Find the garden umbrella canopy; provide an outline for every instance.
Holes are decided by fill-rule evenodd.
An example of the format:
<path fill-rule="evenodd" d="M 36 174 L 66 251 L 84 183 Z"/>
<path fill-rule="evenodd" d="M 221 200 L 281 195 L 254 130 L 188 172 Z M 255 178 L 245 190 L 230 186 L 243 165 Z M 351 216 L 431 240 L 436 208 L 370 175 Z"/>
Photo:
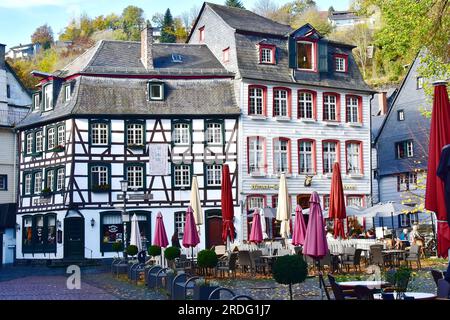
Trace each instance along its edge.
<path fill-rule="evenodd" d="M 265 210 L 263 208 L 259 208 L 260 217 L 262 234 L 263 239 L 267 239 L 269 238 L 266 227 L 266 220 Z"/>
<path fill-rule="evenodd" d="M 189 206 L 186 212 L 185 223 L 184 232 L 182 242 L 183 246 L 186 248 L 192 247 L 192 248 L 196 246 L 200 241 L 196 226 L 192 208 Z"/>
<path fill-rule="evenodd" d="M 328 250 L 328 246 L 325 233 L 324 219 L 323 219 L 321 206 L 320 205 L 320 199 L 318 194 L 315 190 L 311 195 L 310 202 L 310 211 L 309 220 L 306 233 L 305 241 L 303 249 L 303 254 L 307 255 L 315 259 L 319 259 L 323 257 L 327 254 Z"/>
<path fill-rule="evenodd" d="M 138 221 L 136 214 L 134 214 L 131 220 L 131 230 L 130 241 L 130 245 L 134 245 L 138 248 L 138 252 L 142 251 L 143 247 L 142 248 L 142 243 L 140 233 Z"/>
<path fill-rule="evenodd" d="M 164 224 L 163 219 L 161 212 L 158 212 L 156 222 L 155 230 L 155 234 L 153 242 L 153 246 L 154 245 L 164 248 L 167 247 L 169 243 L 168 240 Z"/>
<path fill-rule="evenodd" d="M 232 192 L 232 187 L 230 179 L 230 175 L 229 166 L 225 164 L 222 169 L 222 174 L 221 197 L 221 205 L 223 224 L 222 241 L 226 242 L 228 237 L 232 241 L 234 241 L 234 225 L 233 221 L 234 217 L 234 212 Z"/>
<path fill-rule="evenodd" d="M 440 160 L 443 147 L 450 143 L 450 103 L 449 101 L 446 82 L 436 82 L 434 88 L 434 94 L 432 114 L 431 119 L 430 140 L 429 145 L 427 178 L 425 202 L 425 208 L 436 213 L 438 221 L 438 231 L 437 235 L 438 243 L 438 256 L 447 258 L 450 245 L 450 228 L 447 222 L 447 211 L 445 201 L 445 187 L 443 181 L 437 177 L 437 170 Z"/>
<path fill-rule="evenodd" d="M 260 243 L 263 241 L 263 237 L 261 225 L 261 221 L 260 217 L 259 210 L 257 207 L 254 211 L 253 215 L 252 226 L 249 238 L 249 242 Z"/>
<path fill-rule="evenodd" d="M 295 212 L 296 212 L 295 217 L 295 221 L 292 239 L 292 244 L 296 246 L 304 244 L 306 232 L 306 227 L 305 223 L 301 206 L 297 205 Z"/>
<path fill-rule="evenodd" d="M 288 238 L 290 234 L 290 227 L 289 222 L 291 217 L 290 210 L 290 206 L 289 195 L 287 185 L 286 177 L 283 172 L 280 177 L 278 200 L 276 219 L 281 222 L 280 232 L 281 238 Z"/>
<path fill-rule="evenodd" d="M 343 222 L 342 220 L 346 218 L 346 207 L 342 182 L 340 165 L 337 161 L 333 166 L 333 171 L 331 185 L 330 199 L 329 214 L 329 218 L 334 218 L 334 238 L 345 238 Z"/>
<path fill-rule="evenodd" d="M 203 223 L 203 214 L 200 200 L 199 189 L 198 185 L 197 176 L 193 176 L 192 181 L 191 193 L 190 200 L 190 205 L 193 211 L 193 212 L 195 223 L 198 226 L 202 225 Z M 198 228 L 197 230 L 199 230 L 199 227 Z"/>

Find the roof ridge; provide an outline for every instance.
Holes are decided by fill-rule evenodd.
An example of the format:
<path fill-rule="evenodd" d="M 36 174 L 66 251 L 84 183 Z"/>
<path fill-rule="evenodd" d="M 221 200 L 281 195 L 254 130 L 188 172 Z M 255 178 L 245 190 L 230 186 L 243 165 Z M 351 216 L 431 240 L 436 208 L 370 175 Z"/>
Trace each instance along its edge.
<path fill-rule="evenodd" d="M 73 60 L 63 67 L 61 70 L 67 70 L 69 66 L 73 65 L 75 62 L 79 60 L 97 47 L 98 47 L 100 42 L 104 40 L 97 41 L 94 45 L 89 48 L 84 52 Z"/>

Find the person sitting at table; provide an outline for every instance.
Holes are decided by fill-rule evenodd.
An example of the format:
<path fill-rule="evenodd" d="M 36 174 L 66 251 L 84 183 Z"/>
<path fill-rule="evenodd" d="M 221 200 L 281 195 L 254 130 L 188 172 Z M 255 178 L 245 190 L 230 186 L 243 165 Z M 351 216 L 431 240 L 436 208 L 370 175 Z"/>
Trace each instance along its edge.
<path fill-rule="evenodd" d="M 396 249 L 402 249 L 405 247 L 410 246 L 409 238 L 408 229 L 404 228 L 402 232 L 397 239 L 396 244 Z"/>
<path fill-rule="evenodd" d="M 375 239 L 375 233 L 373 229 L 368 229 L 370 230 L 367 230 L 366 234 L 366 238 L 369 239 Z"/>

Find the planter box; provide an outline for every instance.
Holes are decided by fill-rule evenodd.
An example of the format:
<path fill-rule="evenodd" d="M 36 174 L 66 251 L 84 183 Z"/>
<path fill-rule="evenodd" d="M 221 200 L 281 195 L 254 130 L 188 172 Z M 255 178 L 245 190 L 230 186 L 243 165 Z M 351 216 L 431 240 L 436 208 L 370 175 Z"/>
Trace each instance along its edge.
<path fill-rule="evenodd" d="M 209 296 L 213 290 L 217 289 L 219 287 L 217 286 L 196 286 L 195 285 L 194 290 L 193 300 L 208 300 Z M 220 297 L 220 292 L 218 292 L 214 294 L 213 298 L 215 299 L 219 299 Z"/>

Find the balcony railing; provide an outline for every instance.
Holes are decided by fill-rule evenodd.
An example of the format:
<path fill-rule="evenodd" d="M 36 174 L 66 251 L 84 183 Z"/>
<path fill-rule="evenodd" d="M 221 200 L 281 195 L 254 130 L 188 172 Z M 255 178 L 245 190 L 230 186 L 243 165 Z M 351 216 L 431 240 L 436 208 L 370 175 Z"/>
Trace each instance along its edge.
<path fill-rule="evenodd" d="M 1 110 L 0 111 L 0 125 L 3 126 L 14 126 L 18 124 L 25 117 L 28 112 L 28 110 L 21 111 Z"/>

